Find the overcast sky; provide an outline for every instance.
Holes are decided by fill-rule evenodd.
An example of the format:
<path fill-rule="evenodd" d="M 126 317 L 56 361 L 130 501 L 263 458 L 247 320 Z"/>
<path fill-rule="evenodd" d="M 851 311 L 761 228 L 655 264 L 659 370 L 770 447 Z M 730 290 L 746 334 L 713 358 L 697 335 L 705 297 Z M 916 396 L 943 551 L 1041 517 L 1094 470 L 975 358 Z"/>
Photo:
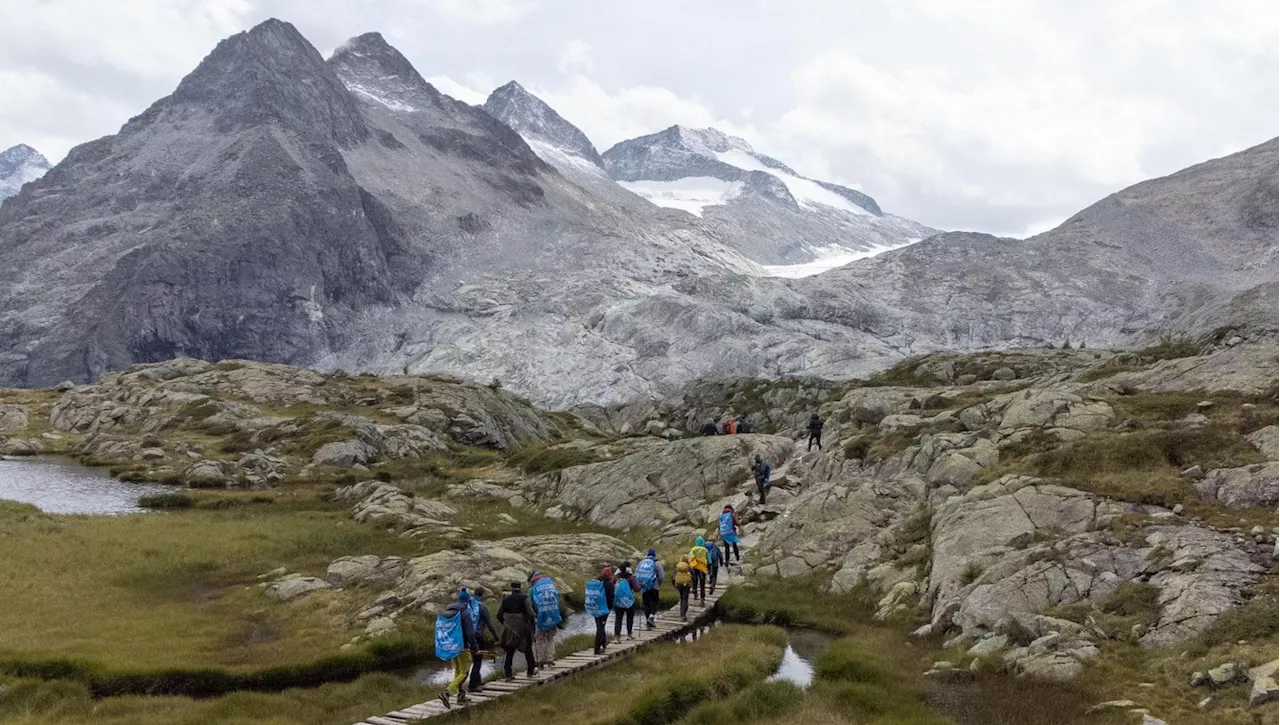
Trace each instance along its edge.
<path fill-rule="evenodd" d="M 736 134 L 808 175 L 856 186 L 876 198 L 885 209 L 943 229 L 971 229 L 1018 236 L 1048 228 L 1091 202 L 1129 184 L 1251 146 L 1277 135 L 1280 90 L 1277 4 L 1272 0 L 654 0 L 621 2 L 589 0 L 0 0 L 0 149 L 24 141 L 57 161 L 75 144 L 111 133 L 174 87 L 220 39 L 272 16 L 294 23 L 325 56 L 348 36 L 378 30 L 443 92 L 478 103 L 496 86 L 515 78 L 584 130 L 602 151 L 618 141 L 673 125 L 712 126 Z"/>

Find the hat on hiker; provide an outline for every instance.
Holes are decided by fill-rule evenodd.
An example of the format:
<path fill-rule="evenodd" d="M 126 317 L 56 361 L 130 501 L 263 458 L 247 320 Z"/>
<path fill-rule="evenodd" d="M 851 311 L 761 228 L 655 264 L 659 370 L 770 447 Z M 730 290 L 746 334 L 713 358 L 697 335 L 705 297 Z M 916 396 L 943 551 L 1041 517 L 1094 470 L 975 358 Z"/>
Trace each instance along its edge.
<path fill-rule="evenodd" d="M 521 583 L 517 581 L 511 581 L 510 584 L 510 589 L 514 591 L 519 591 L 521 588 Z"/>
<path fill-rule="evenodd" d="M 648 550 L 647 555 L 649 557 L 656 557 L 656 550 L 652 548 Z"/>
<path fill-rule="evenodd" d="M 612 576 L 612 569 L 608 566 L 604 566 L 601 571 L 602 576 Z"/>
<path fill-rule="evenodd" d="M 468 602 L 472 599 L 471 595 L 466 588 L 462 588 L 459 592 L 457 600 L 461 602 Z"/>

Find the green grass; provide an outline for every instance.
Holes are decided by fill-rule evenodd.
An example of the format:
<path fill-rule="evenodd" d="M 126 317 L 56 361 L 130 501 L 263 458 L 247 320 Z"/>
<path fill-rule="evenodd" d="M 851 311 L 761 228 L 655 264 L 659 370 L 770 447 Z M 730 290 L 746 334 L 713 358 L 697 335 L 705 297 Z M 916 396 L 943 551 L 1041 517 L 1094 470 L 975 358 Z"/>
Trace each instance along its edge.
<path fill-rule="evenodd" d="M 857 588 L 845 594 L 831 594 L 824 590 L 829 575 L 818 575 L 785 579 L 757 577 L 751 584 L 731 587 L 718 602 L 727 621 L 755 624 L 771 624 L 787 627 L 805 627 L 835 634 L 846 634 L 860 630 L 863 623 L 869 621 L 876 602 L 863 590 Z"/>
<path fill-rule="evenodd" d="M 434 697 L 435 692 L 421 686 L 408 684 L 403 678 L 386 674 L 366 675 L 353 682 L 273 693 L 244 692 L 213 698 L 128 696 L 99 699 L 92 698 L 84 685 L 65 681 L 53 682 L 22 680 L 8 683 L 9 689 L 0 696 L 0 724 L 9 725 L 142 725 L 349 725 L 373 714 L 386 712 Z"/>
<path fill-rule="evenodd" d="M 509 462 L 530 474 L 536 475 L 575 466 L 598 462 L 598 457 L 590 451 L 569 447 L 546 447 L 528 446 L 519 450 L 509 458 Z"/>
<path fill-rule="evenodd" d="M 0 504 L 0 580 L 7 582 L 0 603 L 0 660 L 67 659 L 115 670 L 185 667 L 251 668 L 307 662 L 334 652 L 350 636 L 342 596 L 324 591 L 283 604 L 262 595 L 256 576 L 280 566 L 303 573 L 320 574 L 333 558 L 354 553 L 413 554 L 419 543 L 392 535 L 379 528 L 351 523 L 339 509 L 315 510 L 316 502 L 282 502 L 222 509 L 187 508 L 170 513 L 105 517 L 51 517 L 21 506 Z"/>
<path fill-rule="evenodd" d="M 1138 355 L 1147 360 L 1156 361 L 1176 359 L 1199 355 L 1202 351 L 1201 345 L 1193 339 L 1178 335 L 1164 334 L 1160 338 L 1158 343 L 1136 351 Z"/>

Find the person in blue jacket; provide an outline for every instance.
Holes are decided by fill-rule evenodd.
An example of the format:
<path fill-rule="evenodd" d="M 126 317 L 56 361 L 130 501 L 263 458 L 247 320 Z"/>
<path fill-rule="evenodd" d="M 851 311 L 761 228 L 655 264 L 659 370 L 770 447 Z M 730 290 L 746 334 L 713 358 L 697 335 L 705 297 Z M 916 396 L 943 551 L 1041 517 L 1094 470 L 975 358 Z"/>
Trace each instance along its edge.
<path fill-rule="evenodd" d="M 603 615 L 593 617 L 596 627 L 594 654 L 599 655 L 605 652 L 608 642 L 606 627 L 610 611 L 612 611 L 614 604 L 614 579 L 611 567 L 604 566 L 598 579 L 602 583 L 605 599 L 605 610 Z"/>
<path fill-rule="evenodd" d="M 458 705 L 466 705 L 468 695 L 462 686 L 470 674 L 472 656 L 478 654 L 479 650 L 474 623 L 470 613 L 471 605 L 471 595 L 464 589 L 459 592 L 457 600 L 445 608 L 444 616 L 461 618 L 463 640 L 465 649 L 459 656 L 452 660 L 454 676 L 444 691 L 440 693 L 439 698 L 446 708 L 451 708 L 450 695 L 456 696 Z"/>
<path fill-rule="evenodd" d="M 721 561 L 721 552 L 713 534 L 708 534 L 705 539 L 705 545 L 707 549 L 707 557 L 709 569 L 708 578 L 708 583 L 711 594 L 715 592 L 717 584 L 718 573 Z"/>

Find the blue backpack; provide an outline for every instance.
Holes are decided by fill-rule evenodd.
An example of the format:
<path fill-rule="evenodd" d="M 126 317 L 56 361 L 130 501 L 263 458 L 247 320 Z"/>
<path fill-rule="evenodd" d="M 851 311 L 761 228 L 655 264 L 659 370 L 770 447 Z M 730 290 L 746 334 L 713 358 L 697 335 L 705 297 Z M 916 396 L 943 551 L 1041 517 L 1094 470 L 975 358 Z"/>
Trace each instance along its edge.
<path fill-rule="evenodd" d="M 603 582 L 597 579 L 593 579 L 588 581 L 586 585 L 585 600 L 585 607 L 588 614 L 593 617 L 607 616 L 609 610 L 607 604 L 607 600 Z"/>
<path fill-rule="evenodd" d="M 738 537 L 734 529 L 733 514 L 726 511 L 719 516 L 719 532 L 723 540 L 729 543 L 734 543 L 738 541 Z"/>
<path fill-rule="evenodd" d="M 530 589 L 530 596 L 537 609 L 536 626 L 539 631 L 548 631 L 559 625 L 562 620 L 559 605 L 559 593 L 550 577 L 536 580 Z"/>
<path fill-rule="evenodd" d="M 718 546 L 715 542 L 707 542 L 708 559 L 708 563 L 713 566 L 718 565 L 720 560 L 720 550 Z"/>
<path fill-rule="evenodd" d="M 464 649 L 465 642 L 461 612 L 455 612 L 452 617 L 443 614 L 437 615 L 434 634 L 436 658 L 442 661 L 450 661 L 457 658 Z"/>
<path fill-rule="evenodd" d="M 479 599 L 473 595 L 468 602 L 469 612 L 471 616 L 473 624 L 478 634 L 480 625 L 480 615 L 481 603 Z"/>
<path fill-rule="evenodd" d="M 642 591 L 650 591 L 658 586 L 656 571 L 656 564 L 654 558 L 646 557 L 637 565 L 636 574 L 637 579 L 641 587 Z"/>
<path fill-rule="evenodd" d="M 633 608 L 635 604 L 635 599 L 629 582 L 625 579 L 619 579 L 615 586 L 614 603 L 615 609 L 622 609 L 624 610 Z"/>

